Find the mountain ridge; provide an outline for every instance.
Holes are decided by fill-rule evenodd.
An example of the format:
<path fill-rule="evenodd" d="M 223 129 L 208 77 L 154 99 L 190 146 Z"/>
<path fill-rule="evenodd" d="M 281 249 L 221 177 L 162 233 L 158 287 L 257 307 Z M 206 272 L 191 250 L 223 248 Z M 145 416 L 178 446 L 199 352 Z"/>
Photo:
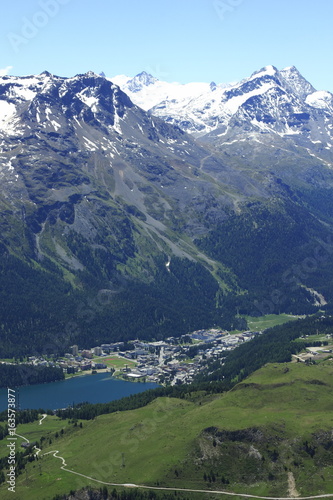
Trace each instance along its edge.
<path fill-rule="evenodd" d="M 179 127 L 151 114 L 134 104 L 129 96 L 108 79 L 92 72 L 65 78 L 45 73 L 21 78 L 7 76 L 0 79 L 0 169 L 1 252 L 6 256 L 2 263 L 3 290 L 11 289 L 11 313 L 2 314 L 8 340 L 12 331 L 21 332 L 28 328 L 32 338 L 42 344 L 43 331 L 55 331 L 49 324 L 43 326 L 45 306 L 41 282 L 48 283 L 54 277 L 54 289 L 49 300 L 72 299 L 74 304 L 89 300 L 101 290 L 112 290 L 112 305 L 97 313 L 94 330 L 79 318 L 82 340 L 93 343 L 117 336 L 160 338 L 175 331 L 176 335 L 198 328 L 215 324 L 230 327 L 237 325 L 236 310 L 253 313 L 254 300 L 263 300 L 291 263 L 304 259 L 318 238 L 328 239 L 332 231 L 332 213 L 318 199 L 328 199 L 333 183 L 329 151 L 323 148 L 320 160 L 317 143 L 307 152 L 311 131 L 302 115 L 294 126 L 301 137 L 298 144 L 283 133 L 272 133 L 266 123 L 256 132 L 257 123 L 251 125 L 251 116 L 267 107 L 267 100 L 253 94 L 234 116 L 231 130 L 222 136 L 212 133 L 198 141 Z M 309 288 L 314 289 L 330 301 L 331 272 L 327 263 L 297 286 L 297 293 L 283 285 L 287 299 L 283 307 L 289 312 L 316 311 Z M 267 84 L 276 98 L 276 69 L 270 67 L 240 85 L 252 93 Z M 273 267 L 268 263 L 275 262 L 274 249 L 285 244 L 283 229 L 286 224 L 293 239 L 292 254 L 282 252 L 281 262 Z M 252 249 L 252 259 L 245 275 L 235 260 L 243 254 L 244 245 Z M 22 293 L 22 277 L 25 272 L 30 278 L 34 297 L 30 305 Z M 23 303 L 27 321 L 18 326 L 17 303 Z M 240 88 L 223 89 L 231 100 L 241 98 Z M 56 327 L 60 333 L 68 319 L 70 307 L 62 307 L 65 315 Z M 270 242 L 264 241 L 258 228 L 269 228 Z M 258 274 L 260 268 L 269 274 L 263 281 Z M 257 258 L 260 253 L 261 264 L 249 272 Z M 38 317 L 32 325 L 28 321 L 37 309 Z M 230 249 L 230 254 L 223 253 L 216 243 Z M 115 293 L 112 284 L 125 282 Z M 274 123 L 275 128 L 281 127 L 280 114 Z M 34 272 L 40 291 L 33 286 Z M 326 116 L 320 108 L 321 126 Z M 125 317 L 132 317 L 130 328 L 126 323 Z M 324 268 L 327 284 L 320 276 Z M 248 240 L 242 239 L 241 231 L 246 233 Z M 48 311 L 49 322 L 54 312 Z"/>
<path fill-rule="evenodd" d="M 124 90 L 129 92 L 134 101 L 154 115 L 162 117 L 166 121 L 177 125 L 194 136 L 218 146 L 229 138 L 235 139 L 234 129 L 240 128 L 236 135 L 249 137 L 249 126 L 252 133 L 276 133 L 295 139 L 297 134 L 305 135 L 305 130 L 309 124 L 313 132 L 307 135 L 306 140 L 310 153 L 316 156 L 320 147 L 329 151 L 332 146 L 332 121 L 333 95 L 327 91 L 317 91 L 300 73 L 294 65 L 280 70 L 273 66 L 266 66 L 253 73 L 250 77 L 230 85 L 186 84 L 179 87 L 187 90 L 185 94 L 177 95 L 175 83 L 173 96 L 168 96 L 166 91 L 160 90 L 160 102 L 158 103 L 159 90 L 158 85 L 162 86 L 163 82 L 156 82 L 148 88 L 138 90 L 135 96 L 131 94 L 126 79 L 122 78 L 119 83 Z M 332 164 L 332 150 L 327 155 L 325 150 L 323 156 L 319 155 L 319 158 Z M 249 115 L 250 107 L 258 101 L 257 107 Z M 191 92 L 191 86 L 197 85 L 196 92 Z M 152 102 L 149 98 L 153 94 L 155 105 L 151 106 Z M 152 89 L 156 85 L 156 96 Z M 165 84 L 167 89 L 173 84 Z M 314 148 L 316 143 L 322 145 Z"/>

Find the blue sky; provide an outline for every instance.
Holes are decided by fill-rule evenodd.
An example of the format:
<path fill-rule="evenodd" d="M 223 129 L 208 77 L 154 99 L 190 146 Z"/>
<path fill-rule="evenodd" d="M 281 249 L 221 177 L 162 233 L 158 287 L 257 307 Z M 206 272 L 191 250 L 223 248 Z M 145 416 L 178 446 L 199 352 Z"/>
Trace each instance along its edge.
<path fill-rule="evenodd" d="M 0 68 L 3 75 L 6 70 L 15 75 L 37 74 L 46 69 L 52 73 L 62 76 L 70 76 L 92 70 L 98 73 L 102 71 L 109 77 L 118 74 L 134 75 L 144 70 L 163 80 L 186 83 L 191 81 L 224 82 L 237 81 L 248 76 L 265 65 L 273 64 L 279 69 L 293 65 L 318 89 L 333 91 L 333 74 L 332 59 L 333 37 L 332 23 L 333 15 L 333 3 L 327 0 L 136 0 L 14 0 L 2 3 L 0 30 Z"/>

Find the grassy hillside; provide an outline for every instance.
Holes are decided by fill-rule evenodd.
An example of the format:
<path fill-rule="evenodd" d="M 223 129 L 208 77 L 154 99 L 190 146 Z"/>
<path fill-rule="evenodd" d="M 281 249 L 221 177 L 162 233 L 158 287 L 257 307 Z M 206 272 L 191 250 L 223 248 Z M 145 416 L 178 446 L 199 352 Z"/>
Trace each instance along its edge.
<path fill-rule="evenodd" d="M 59 420 L 55 417 L 47 417 L 40 426 L 38 422 L 18 426 L 18 433 L 33 441 L 44 437 L 40 460 L 29 463 L 17 481 L 17 494 L 13 494 L 1 486 L 1 498 L 30 500 L 37 498 L 52 499 L 55 494 L 68 492 L 89 484 L 99 488 L 101 484 L 60 469 L 61 461 L 46 453 L 56 449 L 65 460 L 67 469 L 104 482 L 127 483 L 201 489 L 212 489 L 261 495 L 288 496 L 291 477 L 300 496 L 333 492 L 332 426 L 333 367 L 331 363 L 309 366 L 300 363 L 274 364 L 267 365 L 223 395 L 211 396 L 190 395 L 186 401 L 173 398 L 159 398 L 145 407 L 135 410 L 103 415 L 82 424 Z"/>
<path fill-rule="evenodd" d="M 245 316 L 249 329 L 253 331 L 266 330 L 264 329 L 275 327 L 273 326 L 281 325 L 287 322 L 297 320 L 299 316 L 294 315 L 282 314 L 284 313 L 278 315 L 274 314 L 266 315 L 258 317 Z"/>

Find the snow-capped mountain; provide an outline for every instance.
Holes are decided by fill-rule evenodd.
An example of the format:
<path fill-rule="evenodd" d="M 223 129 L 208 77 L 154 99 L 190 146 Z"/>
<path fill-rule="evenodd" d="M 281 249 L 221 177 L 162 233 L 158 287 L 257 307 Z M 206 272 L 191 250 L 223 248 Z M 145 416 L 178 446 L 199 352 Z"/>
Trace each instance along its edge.
<path fill-rule="evenodd" d="M 219 121 L 214 130 L 210 130 L 209 133 L 225 132 L 228 128 L 244 126 L 245 130 L 272 132 L 284 135 L 298 135 L 307 131 L 312 120 L 318 121 L 322 112 L 327 113 L 326 120 L 330 120 L 333 99 L 333 95 L 327 92 L 318 94 L 308 81 L 304 79 L 295 67 L 287 68 L 280 71 L 270 65 L 255 73 L 245 80 L 225 91 L 219 104 L 220 109 Z M 322 128 L 322 123 L 317 123 L 317 127 Z M 313 131 L 316 135 L 316 125 Z M 322 129 L 319 133 L 324 133 Z"/>
<path fill-rule="evenodd" d="M 231 145 L 237 144 L 239 151 L 234 151 L 235 155 L 241 158 L 252 154 L 251 149 L 254 142 L 257 150 L 260 142 L 266 148 L 276 147 L 281 151 L 287 147 L 289 153 L 294 154 L 297 148 L 303 148 L 302 154 L 310 155 L 332 166 L 333 161 L 333 95 L 326 91 L 317 91 L 299 72 L 294 66 L 279 70 L 273 66 L 266 66 L 240 82 L 228 85 L 204 84 L 192 84 L 182 85 L 165 83 L 149 77 L 149 85 L 142 85 L 131 97 L 138 105 L 148 109 L 150 114 L 162 118 L 167 122 L 177 126 L 201 140 L 213 144 L 223 151 L 230 150 Z M 129 88 L 135 79 L 118 79 L 119 83 L 125 91 L 130 93 Z M 245 142 L 245 148 L 240 146 Z"/>
<path fill-rule="evenodd" d="M 0 79 L 0 199 L 21 211 L 22 205 L 28 204 L 30 208 L 26 221 L 39 240 L 51 212 L 53 221 L 68 217 L 79 232 L 90 226 L 91 232 L 95 235 L 94 223 L 83 222 L 82 213 L 86 211 L 94 211 L 94 202 L 86 199 L 107 189 L 106 197 L 131 206 L 141 213 L 140 225 L 145 227 L 148 232 L 167 232 L 167 227 L 173 224 L 175 212 L 184 218 L 184 223 L 189 234 L 200 234 L 205 231 L 201 213 L 196 214 L 190 205 L 195 198 L 203 207 L 213 199 L 216 187 L 199 174 L 202 162 L 225 175 L 227 169 L 217 156 L 213 157 L 207 147 L 197 144 L 193 138 L 181 130 L 148 113 L 134 104 L 128 96 L 115 84 L 103 77 L 90 72 L 70 78 L 64 78 L 45 72 L 39 75 L 23 77 L 5 76 Z M 232 199 L 227 195 L 217 197 L 216 206 L 232 203 Z M 238 173 L 228 178 L 228 183 L 238 185 Z M 242 190 L 252 189 L 252 182 L 242 180 Z M 211 210 L 210 218 L 220 217 L 219 210 Z M 38 244 L 35 250 L 42 254 L 42 247 Z M 171 245 L 182 256 L 183 251 Z M 64 257 L 66 252 L 63 248 L 60 252 Z M 92 221 L 95 216 L 89 215 L 88 219 Z M 192 216 L 185 215 L 188 210 Z"/>
<path fill-rule="evenodd" d="M 317 91 L 302 76 L 294 66 L 280 71 L 271 66 L 264 68 L 225 93 L 221 103 L 224 113 L 219 114 L 219 122 L 214 129 L 202 136 L 201 140 L 210 143 L 227 157 L 232 157 L 232 162 L 241 163 L 259 168 L 271 165 L 274 170 L 287 173 L 295 164 L 299 167 L 307 165 L 312 160 L 331 169 L 333 165 L 333 95 L 325 91 Z M 314 168 L 312 176 L 318 181 L 320 177 Z"/>
<path fill-rule="evenodd" d="M 261 114 L 256 112 L 248 117 L 252 123 L 254 130 L 267 129 L 274 130 L 276 126 L 279 132 L 290 133 L 297 133 L 297 124 L 303 113 L 308 114 L 319 109 L 331 113 L 332 109 L 333 96 L 328 92 L 317 92 L 313 87 L 299 72 L 294 66 L 280 70 L 272 66 L 266 66 L 240 82 L 234 84 L 192 83 L 184 85 L 162 82 L 145 73 L 138 75 L 132 79 L 125 77 L 113 77 L 113 81 L 129 94 L 134 102 L 154 115 L 162 118 L 169 123 L 174 124 L 197 137 L 201 137 L 218 129 L 225 130 L 236 115 L 256 101 L 258 102 L 257 110 L 263 100 Z"/>
<path fill-rule="evenodd" d="M 243 166 L 247 167 L 250 177 L 269 168 L 278 174 L 291 165 L 306 165 L 302 174 L 296 172 L 294 177 L 305 176 L 306 169 L 315 169 L 318 162 L 331 169 L 333 164 L 333 122 L 332 118 L 333 98 L 329 92 L 317 92 L 293 66 L 280 71 L 270 65 L 238 83 L 224 87 L 220 85 L 196 83 L 185 85 L 163 83 L 144 72 L 125 83 L 131 98 L 109 79 L 90 72 L 70 78 L 62 78 L 46 72 L 36 76 L 20 77 L 5 76 L 0 79 L 0 151 L 2 188 L 5 198 L 19 192 L 19 198 L 34 201 L 46 196 L 56 202 L 68 199 L 68 192 L 76 193 L 79 185 L 86 193 L 91 185 L 89 166 L 97 161 L 106 168 L 112 168 L 112 175 L 119 178 L 115 186 L 115 193 L 126 194 L 126 200 L 145 212 L 145 196 L 137 189 L 130 189 L 112 165 L 131 165 L 131 174 L 127 167 L 127 181 L 136 184 L 140 178 L 150 179 L 167 195 L 177 199 L 180 208 L 195 196 L 203 199 L 212 188 L 201 178 L 202 185 L 194 181 L 190 192 L 184 165 L 211 174 L 220 182 L 233 186 L 244 195 L 257 194 L 268 196 L 263 186 L 244 177 Z M 172 96 L 154 107 L 148 113 L 133 103 L 147 98 L 146 102 L 156 101 L 162 94 Z M 194 130 L 202 129 L 200 137 L 201 145 L 180 129 Z M 71 171 L 71 189 L 63 188 L 63 179 L 67 179 Z"/>
<path fill-rule="evenodd" d="M 130 96 L 131 100 L 137 105 L 147 111 L 163 103 L 164 101 L 168 103 L 168 106 L 173 103 L 186 102 L 190 99 L 197 98 L 202 95 L 213 91 L 219 88 L 227 87 L 229 85 L 216 85 L 213 81 L 210 84 L 197 82 L 185 84 L 181 84 L 176 82 L 170 83 L 159 80 L 145 72 L 143 72 L 132 78 L 124 75 L 118 75 L 109 79 L 120 87 L 123 91 Z M 164 120 L 165 117 L 162 113 L 161 116 Z"/>

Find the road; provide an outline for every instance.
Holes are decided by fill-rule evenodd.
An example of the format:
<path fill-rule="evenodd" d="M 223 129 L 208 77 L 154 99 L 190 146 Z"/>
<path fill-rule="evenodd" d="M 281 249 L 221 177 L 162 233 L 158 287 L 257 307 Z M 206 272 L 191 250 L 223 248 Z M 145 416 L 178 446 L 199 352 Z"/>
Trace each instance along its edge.
<path fill-rule="evenodd" d="M 202 493 L 214 495 L 224 495 L 234 497 L 250 498 L 262 500 L 290 500 L 294 498 L 298 500 L 311 500 L 329 498 L 333 499 L 333 494 L 327 494 L 303 497 L 299 496 L 287 497 L 272 497 L 258 496 L 249 494 L 237 493 L 227 491 L 217 490 L 191 489 L 171 487 L 164 487 L 140 485 L 129 483 L 117 483 L 107 482 L 96 479 L 84 474 L 67 469 L 67 465 L 64 458 L 58 455 L 59 450 L 53 450 L 39 456 L 42 457 L 51 454 L 56 458 L 62 461 L 60 469 L 72 474 L 88 479 L 99 484 L 116 487 L 129 488 L 148 490 L 154 490 L 170 492 L 197 493 Z M 41 452 L 40 448 L 34 447 L 37 451 L 37 455 Z M 16 435 L 29 442 L 24 436 Z M 46 416 L 43 415 L 43 417 L 39 423 L 41 424 Z"/>

